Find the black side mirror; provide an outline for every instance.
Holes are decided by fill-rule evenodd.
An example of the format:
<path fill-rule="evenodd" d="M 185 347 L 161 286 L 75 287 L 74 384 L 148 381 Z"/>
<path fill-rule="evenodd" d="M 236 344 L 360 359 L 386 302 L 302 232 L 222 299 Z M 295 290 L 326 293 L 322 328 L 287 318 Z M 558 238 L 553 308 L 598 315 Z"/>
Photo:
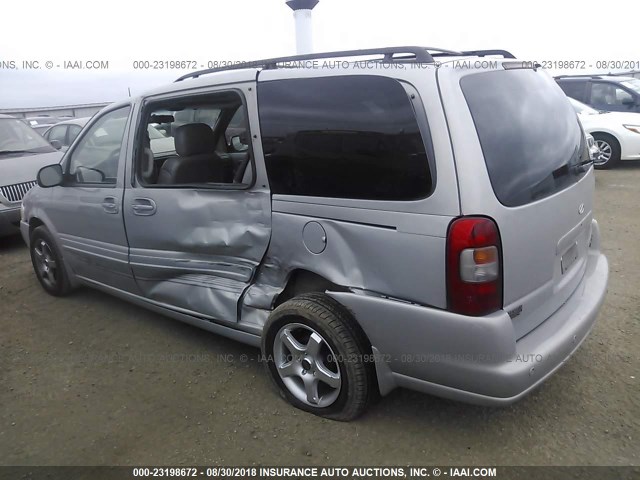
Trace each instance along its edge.
<path fill-rule="evenodd" d="M 627 97 L 629 98 L 624 98 L 621 103 L 624 105 L 629 106 L 634 105 L 636 104 L 636 100 L 631 97 Z"/>
<path fill-rule="evenodd" d="M 62 147 L 62 145 L 60 141 L 56 140 L 51 140 L 50 142 L 51 146 L 58 150 L 60 150 Z"/>
<path fill-rule="evenodd" d="M 39 186 L 43 188 L 47 188 L 57 186 L 62 184 L 64 176 L 61 164 L 53 164 L 44 167 L 40 169 L 37 175 L 37 182 Z"/>

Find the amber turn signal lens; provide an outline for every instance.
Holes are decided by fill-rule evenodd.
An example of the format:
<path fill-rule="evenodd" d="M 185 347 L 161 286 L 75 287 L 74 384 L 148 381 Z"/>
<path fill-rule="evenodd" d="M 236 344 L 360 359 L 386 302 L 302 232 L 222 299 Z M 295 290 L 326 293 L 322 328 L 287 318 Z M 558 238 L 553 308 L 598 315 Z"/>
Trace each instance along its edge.
<path fill-rule="evenodd" d="M 473 253 L 473 257 L 474 261 L 477 265 L 486 264 L 498 261 L 497 254 L 497 249 L 494 247 L 486 247 L 484 248 L 478 248 L 474 249 Z"/>

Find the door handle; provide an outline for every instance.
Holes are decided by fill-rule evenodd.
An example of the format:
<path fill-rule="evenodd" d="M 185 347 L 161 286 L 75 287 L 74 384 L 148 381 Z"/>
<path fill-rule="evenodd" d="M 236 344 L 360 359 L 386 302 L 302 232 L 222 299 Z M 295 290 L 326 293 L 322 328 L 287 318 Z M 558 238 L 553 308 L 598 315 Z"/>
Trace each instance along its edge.
<path fill-rule="evenodd" d="M 146 216 L 155 215 L 157 208 L 156 203 L 152 199 L 146 198 L 135 198 L 131 206 L 132 210 L 135 215 Z"/>
<path fill-rule="evenodd" d="M 117 205 L 115 197 L 105 197 L 102 203 L 102 207 L 105 212 L 111 214 L 117 214 L 119 211 L 118 205 Z"/>

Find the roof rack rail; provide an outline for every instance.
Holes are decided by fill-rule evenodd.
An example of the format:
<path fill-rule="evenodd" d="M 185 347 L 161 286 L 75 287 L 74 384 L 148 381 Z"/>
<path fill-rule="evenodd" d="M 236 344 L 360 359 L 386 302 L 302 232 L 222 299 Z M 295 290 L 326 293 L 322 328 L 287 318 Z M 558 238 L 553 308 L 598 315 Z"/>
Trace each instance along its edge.
<path fill-rule="evenodd" d="M 491 49 L 487 50 L 473 50 L 457 52 L 438 52 L 431 55 L 434 57 L 459 56 L 475 56 L 482 57 L 495 55 L 499 55 L 506 59 L 517 59 L 514 55 L 508 51 L 500 49 Z"/>
<path fill-rule="evenodd" d="M 600 79 L 602 78 L 601 74 L 576 74 L 574 75 L 570 74 L 566 74 L 564 75 L 560 75 L 554 76 L 555 79 L 566 78 L 585 78 Z"/>
<path fill-rule="evenodd" d="M 178 82 L 190 78 L 197 78 L 203 75 L 217 72 L 253 68 L 276 69 L 278 64 L 311 60 L 337 58 L 377 55 L 384 55 L 383 62 L 392 62 L 395 60 L 413 60 L 417 63 L 434 63 L 434 56 L 439 55 L 443 55 L 458 56 L 464 53 L 460 52 L 430 47 L 404 46 L 402 47 L 392 47 L 372 49 L 327 52 L 266 59 L 240 63 L 223 67 L 212 68 L 193 72 L 184 75 L 175 80 Z M 394 55 L 405 54 L 402 58 L 394 58 Z M 408 56 L 406 54 L 413 54 Z"/>
<path fill-rule="evenodd" d="M 613 73 L 609 73 L 606 75 L 613 76 L 629 76 L 634 77 L 632 76 L 640 74 L 640 70 L 631 70 L 627 71 Z"/>

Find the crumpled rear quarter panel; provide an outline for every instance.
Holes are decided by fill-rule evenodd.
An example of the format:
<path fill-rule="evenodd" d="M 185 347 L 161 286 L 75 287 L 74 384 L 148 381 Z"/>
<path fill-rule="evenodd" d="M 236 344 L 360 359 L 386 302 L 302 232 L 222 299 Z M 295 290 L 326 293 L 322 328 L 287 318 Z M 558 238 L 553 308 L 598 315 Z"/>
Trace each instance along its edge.
<path fill-rule="evenodd" d="M 244 299 L 245 306 L 263 309 L 271 309 L 276 296 L 284 287 L 291 273 L 297 269 L 310 271 L 340 286 L 367 290 L 398 299 L 441 308 L 446 308 L 445 263 L 446 231 L 450 218 L 436 216 L 390 212 L 378 217 L 385 225 L 356 222 L 359 212 L 350 209 L 344 211 L 352 220 L 305 215 L 275 210 L 296 210 L 295 203 L 290 206 L 281 205 L 288 202 L 274 202 L 271 243 L 255 284 L 249 289 Z M 310 222 L 318 222 L 326 231 L 326 247 L 322 253 L 312 253 L 307 247 L 303 239 L 303 228 Z M 341 216 L 334 211 L 333 216 Z"/>

